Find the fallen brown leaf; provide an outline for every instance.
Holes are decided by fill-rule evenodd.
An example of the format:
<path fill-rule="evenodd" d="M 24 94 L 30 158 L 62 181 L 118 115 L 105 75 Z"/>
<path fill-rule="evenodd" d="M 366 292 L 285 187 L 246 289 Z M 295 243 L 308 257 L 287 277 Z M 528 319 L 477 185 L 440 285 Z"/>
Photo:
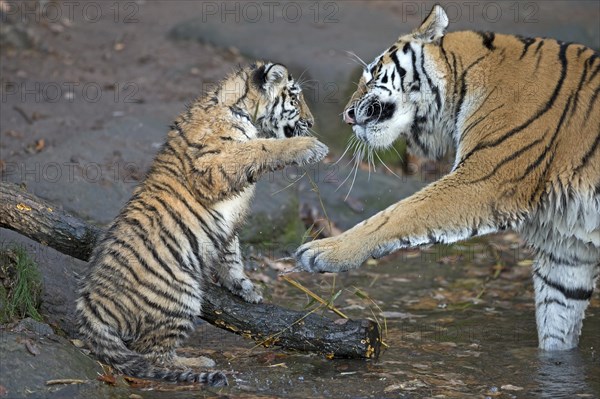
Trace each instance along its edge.
<path fill-rule="evenodd" d="M 97 381 L 98 380 L 107 384 L 112 385 L 116 385 L 116 379 L 114 375 L 110 374 L 102 374 L 97 377 Z"/>
<path fill-rule="evenodd" d="M 135 388 L 141 388 L 146 387 L 153 384 L 153 382 L 151 381 L 137 378 L 128 376 L 124 376 L 123 379 L 131 386 Z"/>
<path fill-rule="evenodd" d="M 45 147 L 45 140 L 43 139 L 38 139 L 40 140 L 36 140 L 34 148 L 35 151 L 38 152 L 42 151 Z"/>

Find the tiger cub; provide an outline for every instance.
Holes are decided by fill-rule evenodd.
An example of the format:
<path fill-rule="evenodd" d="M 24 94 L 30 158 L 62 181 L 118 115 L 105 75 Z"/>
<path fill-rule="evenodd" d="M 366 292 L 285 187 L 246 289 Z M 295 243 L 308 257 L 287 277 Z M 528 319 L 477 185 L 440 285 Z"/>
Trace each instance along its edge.
<path fill-rule="evenodd" d="M 295 253 L 300 266 L 308 271 L 334 272 L 356 268 L 369 257 L 380 257 L 402 248 L 437 243 L 450 243 L 507 229 L 518 230 L 537 253 L 533 273 L 539 346 L 545 350 L 566 350 L 577 346 L 586 308 L 592 296 L 599 273 L 600 257 L 600 54 L 584 46 L 555 40 L 469 31 L 446 33 L 448 18 L 442 7 L 436 5 L 419 29 L 402 37 L 365 68 L 357 89 L 342 115 L 364 146 L 374 149 L 389 147 L 398 137 L 406 138 L 410 151 L 437 159 L 451 149 L 455 151 L 455 162 L 450 174 L 338 236 L 305 244 Z"/>
<path fill-rule="evenodd" d="M 95 249 L 90 261 L 91 269 L 82 284 L 76 306 L 80 332 L 99 359 L 128 375 L 172 381 L 202 382 L 215 386 L 227 385 L 227 379 L 222 372 L 194 372 L 187 366 L 210 367 L 215 363 L 208 358 L 190 359 L 177 357 L 174 351 L 194 328 L 193 318 L 201 313 L 204 286 L 214 280 L 249 302 L 261 302 L 261 294 L 244 272 L 237 233 L 248 210 L 254 190 L 254 184 L 262 174 L 289 165 L 303 165 L 321 160 L 329 149 L 313 137 L 305 137 L 313 123 L 313 118 L 303 98 L 300 87 L 283 64 L 257 63 L 240 69 L 225 79 L 213 90 L 193 103 L 173 124 L 164 145 L 156 157 L 144 181 L 136 188 L 132 197 L 121 211 Z"/>

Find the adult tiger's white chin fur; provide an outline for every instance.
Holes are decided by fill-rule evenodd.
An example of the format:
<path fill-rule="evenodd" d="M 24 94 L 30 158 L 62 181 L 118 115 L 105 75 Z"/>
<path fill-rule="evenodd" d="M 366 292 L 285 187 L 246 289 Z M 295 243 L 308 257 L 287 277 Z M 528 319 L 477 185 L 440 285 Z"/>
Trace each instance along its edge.
<path fill-rule="evenodd" d="M 371 148 L 377 150 L 389 148 L 399 136 L 399 134 L 394 134 L 392 129 L 384 128 L 380 125 L 374 126 L 353 125 L 353 131 L 357 138 Z"/>
<path fill-rule="evenodd" d="M 413 119 L 404 113 L 385 122 L 371 123 L 367 123 L 366 125 L 356 124 L 352 126 L 353 131 L 357 138 L 370 147 L 376 150 L 382 150 L 391 147 L 396 140 L 409 130 Z"/>

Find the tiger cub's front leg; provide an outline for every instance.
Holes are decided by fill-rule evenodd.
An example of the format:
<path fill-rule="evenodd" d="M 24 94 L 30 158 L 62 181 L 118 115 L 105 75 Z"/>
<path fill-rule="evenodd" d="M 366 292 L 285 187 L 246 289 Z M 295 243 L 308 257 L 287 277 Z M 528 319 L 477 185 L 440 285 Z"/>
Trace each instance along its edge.
<path fill-rule="evenodd" d="M 258 180 L 263 174 L 280 169 L 288 165 L 296 165 L 301 166 L 317 162 L 323 159 L 328 152 L 328 147 L 313 137 L 294 137 L 283 140 L 279 139 L 255 139 L 246 142 L 234 144 L 223 150 L 207 150 L 205 154 L 194 161 L 194 179 L 200 196 L 209 202 L 216 202 L 227 198 L 241 191 Z"/>
<path fill-rule="evenodd" d="M 262 301 L 262 296 L 260 291 L 245 273 L 239 244 L 239 240 L 236 235 L 228 244 L 223 252 L 216 269 L 217 280 L 230 291 L 250 303 L 258 303 Z"/>

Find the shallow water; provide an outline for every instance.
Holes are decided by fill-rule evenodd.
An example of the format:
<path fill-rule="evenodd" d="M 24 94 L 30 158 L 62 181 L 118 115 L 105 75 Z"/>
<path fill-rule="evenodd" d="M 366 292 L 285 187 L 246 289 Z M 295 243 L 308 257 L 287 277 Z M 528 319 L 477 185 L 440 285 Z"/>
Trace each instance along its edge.
<path fill-rule="evenodd" d="M 315 276 L 300 274 L 292 276 L 326 299 L 331 292 L 343 291 L 335 301 L 337 307 L 352 318 L 374 317 L 388 328 L 384 340 L 388 347 L 382 351 L 378 361 L 328 360 L 321 356 L 287 352 L 276 349 L 254 348 L 252 343 L 207 325 L 201 325 L 189 344 L 196 349 L 186 349 L 187 354 L 203 353 L 213 357 L 220 368 L 229 374 L 230 386 L 219 390 L 190 388 L 163 384 L 144 387 L 133 391 L 144 398 L 241 397 L 427 398 L 431 397 L 556 398 L 596 398 L 600 396 L 600 357 L 597 352 L 600 345 L 600 302 L 596 294 L 587 315 L 579 350 L 549 354 L 537 351 L 532 285 L 529 276 L 531 255 L 525 250 L 502 250 L 492 256 L 484 255 L 487 243 L 475 242 L 472 246 L 434 248 L 427 251 L 413 251 L 335 278 L 331 275 Z M 301 309 L 307 302 L 304 293 L 280 280 L 270 283 L 267 292 L 280 305 Z M 355 295 L 357 288 L 370 297 L 373 302 Z M 505 266 L 495 279 L 494 264 Z M 501 246 L 504 239 L 496 237 Z"/>

